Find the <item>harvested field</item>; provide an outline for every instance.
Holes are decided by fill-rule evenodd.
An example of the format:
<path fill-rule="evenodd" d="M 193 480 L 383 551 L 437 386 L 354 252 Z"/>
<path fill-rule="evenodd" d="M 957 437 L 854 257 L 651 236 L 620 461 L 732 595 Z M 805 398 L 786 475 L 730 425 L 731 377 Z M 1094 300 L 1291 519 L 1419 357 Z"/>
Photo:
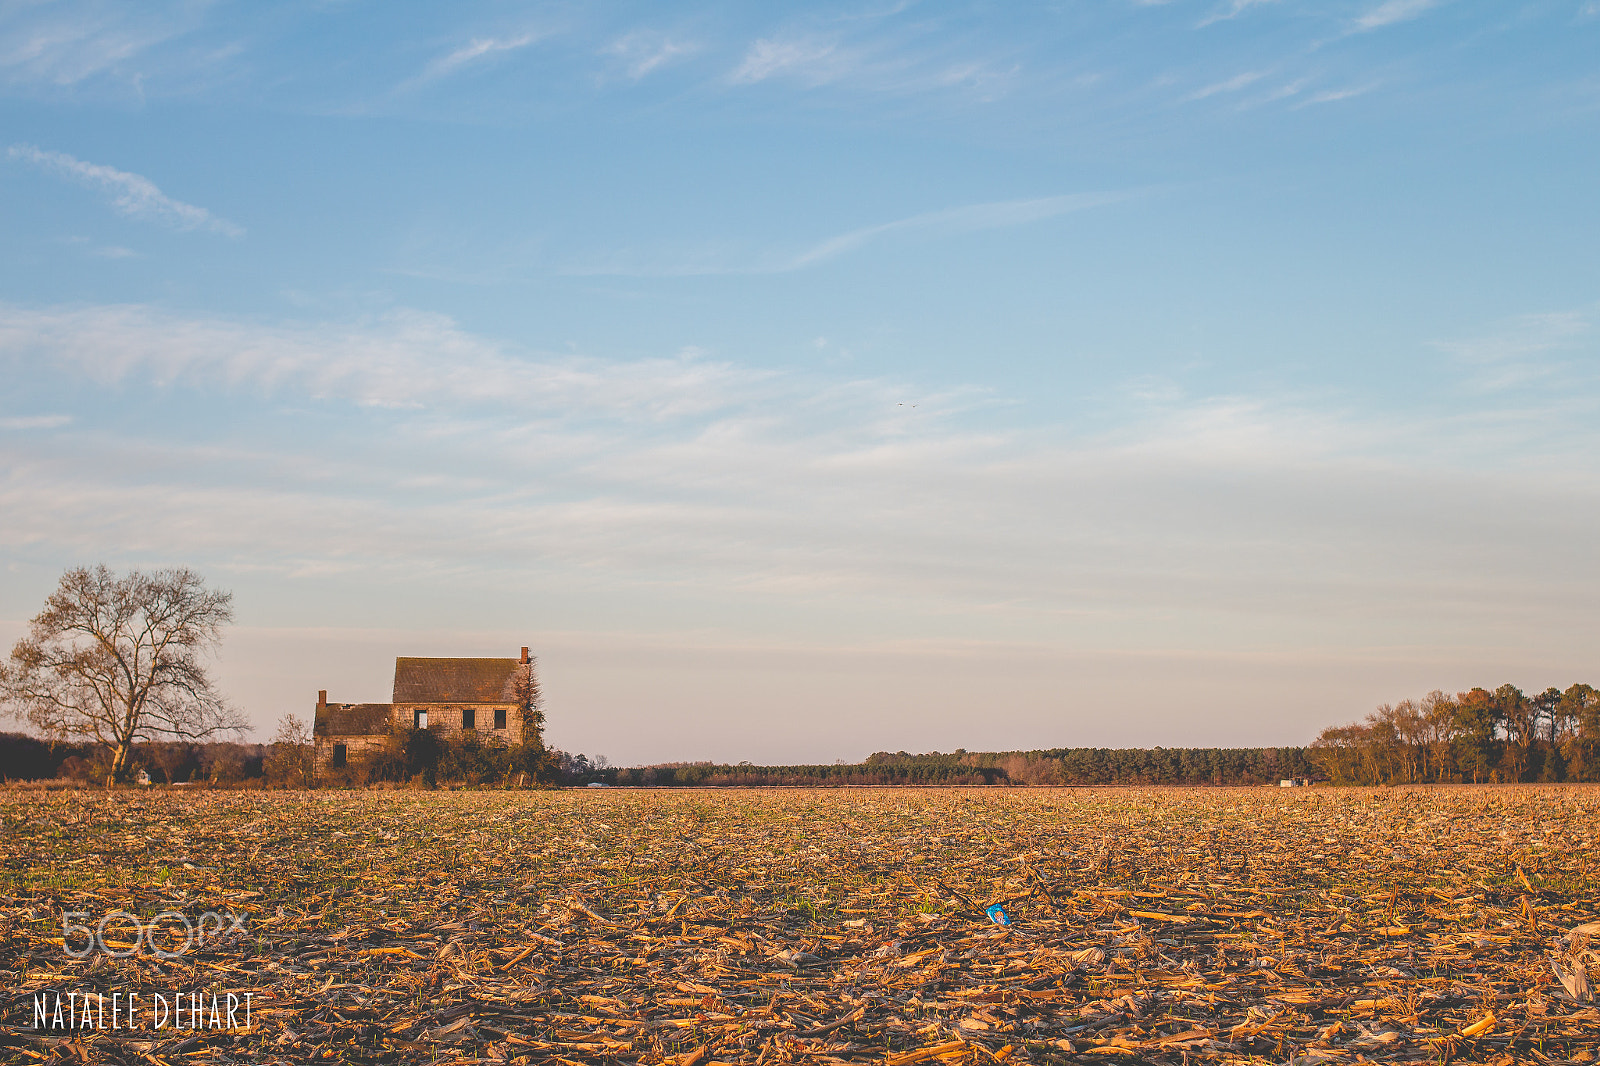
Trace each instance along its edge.
<path fill-rule="evenodd" d="M 1600 981 L 1600 929 L 1570 932 L 1600 918 L 1600 789 L 1523 787 L 1386 790 L 873 790 L 274 793 L 1 792 L 0 981 L 8 990 L 0 1053 L 13 1062 L 491 1062 L 786 1063 L 1594 1061 L 1600 1018 L 1582 983 Z M 37 996 L 71 992 L 112 994 L 253 993 L 250 1028 L 32 1029 Z M 232 912 L 243 919 L 177 956 L 67 957 L 62 912 L 85 912 L 88 925 L 114 912 Z M 139 933 L 114 916 L 106 930 L 115 951 L 136 949 Z M 982 909 L 1001 901 L 1015 923 L 1002 929 Z"/>

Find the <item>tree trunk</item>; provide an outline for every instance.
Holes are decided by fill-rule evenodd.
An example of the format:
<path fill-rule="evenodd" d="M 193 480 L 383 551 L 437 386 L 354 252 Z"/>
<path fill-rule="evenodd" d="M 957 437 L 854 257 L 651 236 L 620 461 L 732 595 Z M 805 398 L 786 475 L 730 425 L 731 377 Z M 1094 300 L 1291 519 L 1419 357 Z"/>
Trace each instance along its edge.
<path fill-rule="evenodd" d="M 132 741 L 124 739 L 118 741 L 114 756 L 112 767 L 112 776 L 119 779 L 124 776 L 131 756 Z"/>

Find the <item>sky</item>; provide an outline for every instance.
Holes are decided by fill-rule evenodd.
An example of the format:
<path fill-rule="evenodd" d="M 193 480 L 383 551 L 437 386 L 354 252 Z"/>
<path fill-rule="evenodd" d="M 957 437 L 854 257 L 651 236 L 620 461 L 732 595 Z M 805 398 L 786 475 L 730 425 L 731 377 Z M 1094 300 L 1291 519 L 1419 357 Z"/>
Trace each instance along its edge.
<path fill-rule="evenodd" d="M 68 566 L 190 567 L 236 598 L 214 671 L 261 739 L 316 700 L 385 701 L 396 655 L 539 655 L 552 744 L 624 765 L 668 760 L 853 761 L 873 751 L 1299 744 L 1388 702 L 1438 689 L 1595 683 L 1600 501 L 1600 0 L 1110 0 L 1046 3 L 278 3 L 0 1 L 0 642 L 14 641 Z"/>

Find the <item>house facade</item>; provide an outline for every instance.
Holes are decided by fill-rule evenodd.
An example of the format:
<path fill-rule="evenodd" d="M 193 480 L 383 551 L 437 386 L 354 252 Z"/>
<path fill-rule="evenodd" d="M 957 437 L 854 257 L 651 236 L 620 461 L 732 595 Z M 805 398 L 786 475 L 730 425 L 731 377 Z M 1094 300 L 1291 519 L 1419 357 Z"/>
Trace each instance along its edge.
<path fill-rule="evenodd" d="M 391 703 L 330 703 L 325 690 L 319 692 L 313 731 L 316 776 L 321 779 L 378 752 L 409 729 L 424 729 L 448 737 L 471 731 L 488 741 L 514 745 L 522 743 L 525 725 L 521 711 L 532 676 L 532 661 L 525 646 L 519 658 L 449 658 L 397 657 Z"/>

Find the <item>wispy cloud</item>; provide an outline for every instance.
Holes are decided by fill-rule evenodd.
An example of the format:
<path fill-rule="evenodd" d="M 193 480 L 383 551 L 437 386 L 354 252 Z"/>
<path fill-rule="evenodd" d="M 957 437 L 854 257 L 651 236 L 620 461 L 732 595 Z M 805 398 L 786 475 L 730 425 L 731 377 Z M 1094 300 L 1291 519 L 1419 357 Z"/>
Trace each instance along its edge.
<path fill-rule="evenodd" d="M 1226 80 L 1206 86 L 1189 94 L 1184 99 L 1188 101 L 1201 100 L 1222 93 L 1229 93 L 1241 90 L 1263 78 L 1267 72 L 1261 71 L 1242 73 Z"/>
<path fill-rule="evenodd" d="M 121 259 L 142 258 L 142 254 L 125 246 L 113 245 L 96 245 L 88 237 L 73 235 L 58 238 L 59 243 L 81 249 L 85 255 L 97 258 L 117 260 Z"/>
<path fill-rule="evenodd" d="M 1255 96 L 1248 101 L 1248 106 L 1259 106 L 1291 98 L 1298 95 L 1311 83 L 1312 79 L 1308 77 L 1303 77 L 1284 84 Z"/>
<path fill-rule="evenodd" d="M 1275 2 L 1275 0 L 1232 0 L 1199 22 L 1196 28 L 1203 28 L 1218 22 L 1231 20 L 1237 18 L 1249 9 L 1266 3 Z"/>
<path fill-rule="evenodd" d="M 111 196 L 113 208 L 127 217 L 160 223 L 182 230 L 202 230 L 239 238 L 246 231 L 235 223 L 214 215 L 206 209 L 174 199 L 166 195 L 148 178 L 108 166 L 86 162 L 64 153 L 45 150 L 26 144 L 10 146 L 8 154 L 11 159 L 28 163 L 55 175 L 101 190 Z"/>
<path fill-rule="evenodd" d="M 828 31 L 783 33 L 756 40 L 749 46 L 739 64 L 727 74 L 727 82 L 738 86 L 781 80 L 810 89 L 833 86 L 900 95 L 957 90 L 981 102 L 994 102 L 1010 92 L 1022 73 L 1022 65 L 1013 57 L 955 56 L 947 46 L 929 43 L 921 34 L 883 29 L 878 25 L 893 12 L 881 12 L 866 20 L 867 27 L 847 36 Z"/>
<path fill-rule="evenodd" d="M 789 260 L 779 269 L 790 270 L 811 266 L 862 247 L 875 240 L 894 233 L 916 231 L 958 233 L 1010 227 L 1046 220 L 1070 213 L 1120 202 L 1132 195 L 1124 192 L 1070 194 L 1047 197 L 974 204 L 925 213 L 886 223 L 856 229 L 822 241 Z"/>
<path fill-rule="evenodd" d="M 58 428 L 70 424 L 73 420 L 72 416 L 60 414 L 25 416 L 14 416 L 0 417 L 0 430 L 22 431 L 29 430 Z"/>
<path fill-rule="evenodd" d="M 1378 88 L 1380 83 L 1372 82 L 1365 85 L 1340 89 L 1322 91 L 1313 94 L 1294 106 L 1298 108 L 1341 101 L 1361 96 Z"/>
<path fill-rule="evenodd" d="M 1254 108 L 1300 96 L 1315 79 L 1309 76 L 1298 78 L 1269 89 L 1261 87 L 1249 94 L 1238 106 L 1242 109 Z M 1256 85 L 1268 76 L 1268 71 L 1252 71 L 1242 73 L 1226 80 L 1205 86 L 1185 96 L 1184 101 L 1189 102 L 1201 100 L 1224 94 L 1238 93 Z M 1294 105 L 1296 108 L 1353 98 L 1376 89 L 1379 83 L 1375 82 L 1360 86 L 1319 92 L 1304 98 Z"/>
<path fill-rule="evenodd" d="M 732 274 L 777 274 L 810 268 L 897 234 L 919 232 L 934 235 L 950 235 L 1019 226 L 1123 201 L 1136 194 L 1131 192 L 1096 192 L 964 205 L 855 229 L 821 240 L 796 252 L 767 251 L 759 254 L 738 246 L 709 244 L 689 249 L 643 251 L 633 248 L 568 263 L 561 273 L 579 276 L 686 276 Z"/>
<path fill-rule="evenodd" d="M 208 5 L 188 3 L 165 4 L 152 0 L 148 3 L 122 5 L 54 3 L 5 5 L 0 11 L 0 79 L 17 84 L 68 89 L 103 75 L 138 80 L 130 65 L 155 47 L 187 33 L 199 24 Z"/>
<path fill-rule="evenodd" d="M 697 45 L 650 32 L 639 31 L 622 37 L 603 48 L 601 54 L 615 57 L 622 63 L 628 77 L 636 81 L 675 61 L 688 56 L 699 50 Z"/>
<path fill-rule="evenodd" d="M 461 69 L 501 54 L 519 50 L 537 42 L 539 34 L 527 33 L 513 37 L 490 37 L 476 38 L 433 61 L 425 69 L 417 80 L 425 81 L 444 77 Z"/>
<path fill-rule="evenodd" d="M 269 394 L 280 390 L 314 398 L 346 401 L 365 407 L 398 409 L 487 404 L 498 410 L 562 410 L 612 411 L 650 419 L 704 413 L 700 405 L 724 403 L 758 385 L 768 375 L 701 358 L 695 353 L 631 364 L 625 374 L 612 374 L 604 362 L 573 357 L 546 359 L 520 357 L 499 344 L 463 331 L 446 317 L 410 312 L 339 326 L 263 328 L 219 318 L 180 318 L 139 306 L 104 306 L 88 309 L 29 310 L 0 306 L 0 358 L 32 352 L 108 385 L 134 377 L 204 388 L 250 387 Z"/>
<path fill-rule="evenodd" d="M 751 84 L 781 75 L 797 77 L 812 84 L 819 84 L 834 80 L 851 70 L 856 65 L 855 58 L 843 52 L 837 42 L 810 37 L 759 39 L 750 46 L 740 64 L 729 76 L 734 83 Z"/>
<path fill-rule="evenodd" d="M 1386 1 L 1367 11 L 1356 19 L 1353 27 L 1356 32 L 1369 31 L 1413 19 L 1440 5 L 1443 0 L 1384 0 Z"/>
<path fill-rule="evenodd" d="M 1494 330 L 1475 337 L 1436 342 L 1435 347 L 1451 356 L 1468 373 L 1467 384 L 1477 392 L 1498 392 L 1552 379 L 1565 373 L 1578 355 L 1577 346 L 1593 336 L 1593 310 L 1585 309 L 1524 315 L 1507 321 Z"/>

